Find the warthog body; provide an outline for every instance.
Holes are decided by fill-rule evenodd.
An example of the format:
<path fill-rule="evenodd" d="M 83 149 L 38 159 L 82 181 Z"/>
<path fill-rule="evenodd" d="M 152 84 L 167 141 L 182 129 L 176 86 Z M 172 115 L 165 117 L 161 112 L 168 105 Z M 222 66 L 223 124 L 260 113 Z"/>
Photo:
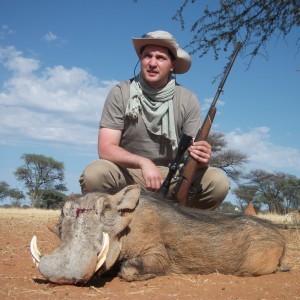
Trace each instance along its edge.
<path fill-rule="evenodd" d="M 285 248 L 285 240 L 273 224 L 250 216 L 232 214 L 232 215 L 186 208 L 177 206 L 167 200 L 154 198 L 149 195 L 140 195 L 140 190 L 138 186 L 128 186 L 121 191 L 113 195 L 101 193 L 91 193 L 73 202 L 67 202 L 63 208 L 61 218 L 57 228 L 61 241 L 59 248 L 51 255 L 45 255 L 40 258 L 39 269 L 44 276 L 53 282 L 64 283 L 86 282 L 93 276 L 97 262 L 97 256 L 103 244 L 102 235 L 105 231 L 109 236 L 109 249 L 104 262 L 98 271 L 101 275 L 108 270 L 117 262 L 121 263 L 119 276 L 128 281 L 148 279 L 160 275 L 175 273 L 189 273 L 206 274 L 214 272 L 244 276 L 254 276 L 275 272 L 280 264 Z"/>

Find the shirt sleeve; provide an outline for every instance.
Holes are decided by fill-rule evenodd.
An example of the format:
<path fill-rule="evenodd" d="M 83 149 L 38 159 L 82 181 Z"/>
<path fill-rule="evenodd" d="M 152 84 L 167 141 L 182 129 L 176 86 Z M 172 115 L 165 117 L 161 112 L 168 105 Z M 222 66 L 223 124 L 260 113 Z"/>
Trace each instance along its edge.
<path fill-rule="evenodd" d="M 195 137 L 197 133 L 201 126 L 201 113 L 200 106 L 199 102 L 197 98 L 194 94 L 192 94 L 190 99 L 189 100 L 189 104 L 186 113 L 186 119 L 184 120 L 183 129 L 183 133 L 193 137 Z"/>
<path fill-rule="evenodd" d="M 178 137 L 180 139 L 183 134 L 189 135 L 190 136 L 195 137 L 201 125 L 201 116 L 200 105 L 198 100 L 194 93 L 187 89 L 181 86 L 177 86 L 176 95 L 174 105 L 175 105 L 174 109 L 175 109 L 174 113 L 176 117 Z"/>
<path fill-rule="evenodd" d="M 104 104 L 102 113 L 100 121 L 100 127 L 106 127 L 106 128 L 122 130 L 124 129 L 125 115 L 125 109 L 129 98 L 129 94 L 128 83 L 124 82 L 119 84 L 118 84 L 111 89 L 108 95 Z M 128 91 L 128 96 L 127 94 Z"/>

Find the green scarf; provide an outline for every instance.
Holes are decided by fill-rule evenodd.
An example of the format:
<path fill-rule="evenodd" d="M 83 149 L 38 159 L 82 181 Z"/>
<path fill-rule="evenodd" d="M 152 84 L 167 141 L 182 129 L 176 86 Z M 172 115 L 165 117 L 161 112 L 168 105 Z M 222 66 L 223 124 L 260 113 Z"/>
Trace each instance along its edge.
<path fill-rule="evenodd" d="M 148 130 L 154 134 L 164 136 L 169 139 L 173 150 L 177 148 L 177 138 L 175 128 L 173 105 L 173 99 L 175 91 L 175 79 L 172 78 L 164 88 L 158 89 L 150 88 L 145 82 L 140 74 L 135 77 L 130 86 L 130 97 L 126 109 L 125 116 L 135 120 L 140 112 L 144 122 Z"/>

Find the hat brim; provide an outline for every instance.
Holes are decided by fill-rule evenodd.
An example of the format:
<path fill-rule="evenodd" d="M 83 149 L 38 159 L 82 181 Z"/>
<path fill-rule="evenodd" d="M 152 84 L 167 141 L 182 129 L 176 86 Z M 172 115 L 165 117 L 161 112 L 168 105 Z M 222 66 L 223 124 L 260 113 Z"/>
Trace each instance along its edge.
<path fill-rule="evenodd" d="M 173 72 L 177 74 L 181 74 L 185 73 L 190 69 L 191 65 L 191 58 L 189 54 L 184 50 L 181 48 L 177 46 L 177 44 L 169 40 L 160 39 L 152 38 L 132 38 L 133 44 L 136 52 L 139 58 L 141 58 L 141 49 L 147 45 L 154 45 L 163 46 L 167 48 L 171 51 L 175 58 L 177 62 L 174 68 Z"/>

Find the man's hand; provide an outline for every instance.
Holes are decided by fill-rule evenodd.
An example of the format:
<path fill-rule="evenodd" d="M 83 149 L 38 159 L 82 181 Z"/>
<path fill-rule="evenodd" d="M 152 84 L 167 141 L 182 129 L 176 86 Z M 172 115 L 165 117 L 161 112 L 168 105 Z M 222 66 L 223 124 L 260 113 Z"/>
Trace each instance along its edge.
<path fill-rule="evenodd" d="M 199 166 L 199 168 L 206 167 L 209 163 L 211 156 L 211 145 L 206 141 L 196 141 L 198 142 L 194 142 L 188 149 L 192 158 L 193 158 L 198 162 Z"/>
<path fill-rule="evenodd" d="M 161 173 L 157 167 L 150 159 L 144 158 L 143 158 L 141 163 L 140 164 L 142 175 L 145 181 L 146 188 L 151 191 L 155 191 L 159 190 L 164 180 L 164 179 Z"/>

